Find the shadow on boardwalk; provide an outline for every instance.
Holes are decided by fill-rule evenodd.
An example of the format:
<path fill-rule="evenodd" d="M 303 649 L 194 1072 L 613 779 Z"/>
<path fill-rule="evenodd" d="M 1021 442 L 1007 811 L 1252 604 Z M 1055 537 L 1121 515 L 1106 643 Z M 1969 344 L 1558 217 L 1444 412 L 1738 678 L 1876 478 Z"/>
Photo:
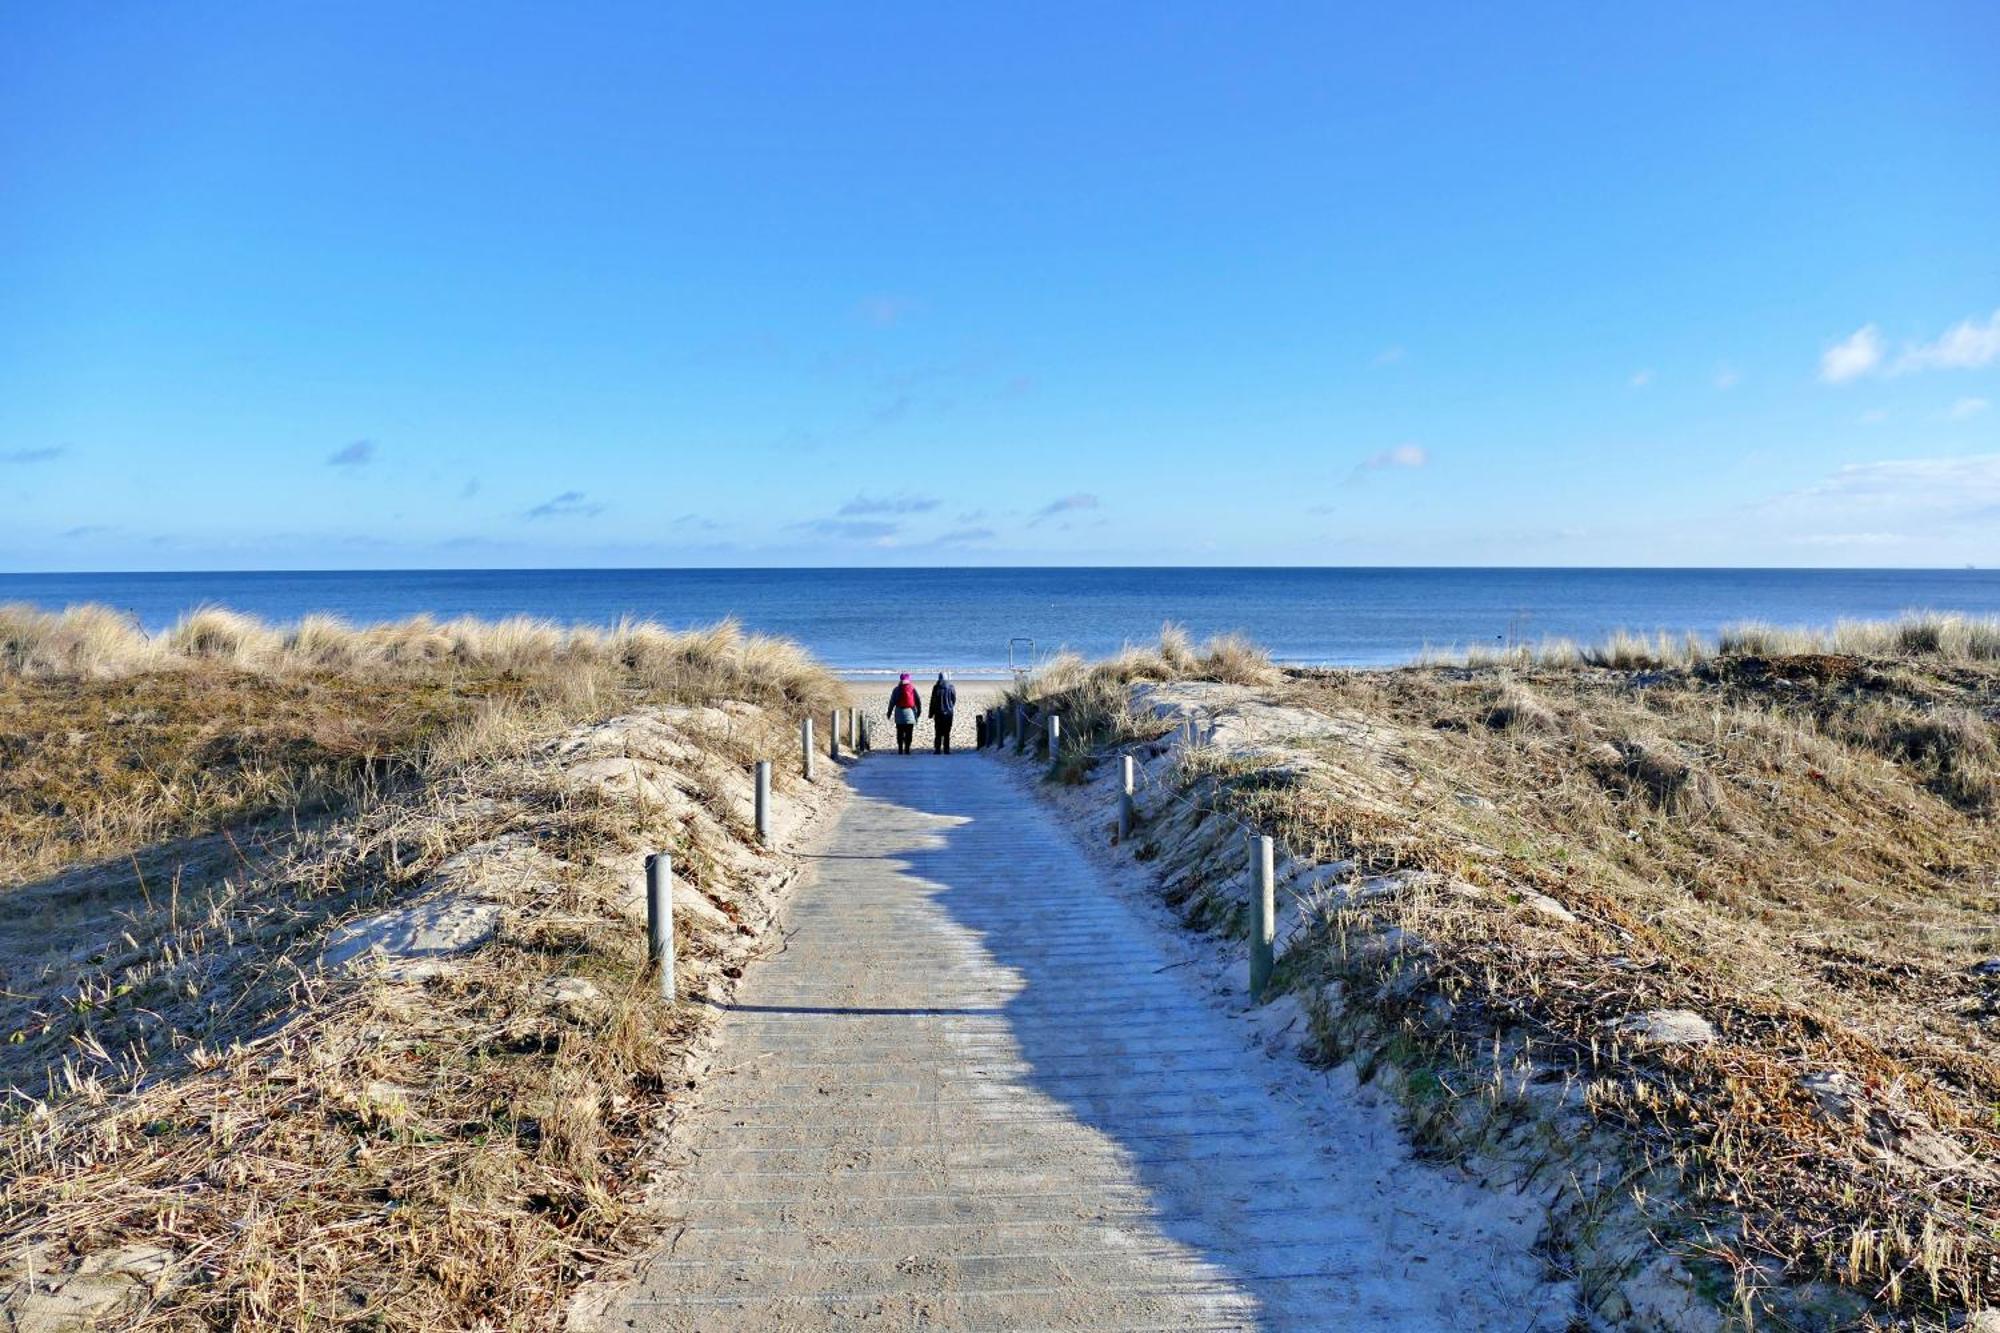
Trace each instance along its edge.
<path fill-rule="evenodd" d="M 1247 1052 L 1245 1031 L 1179 969 L 1186 949 L 1105 885 L 1063 830 L 989 758 L 881 755 L 852 769 L 855 790 L 814 882 L 796 903 L 786 952 L 754 970 L 724 1020 L 720 1062 L 686 1140 L 685 1229 L 649 1266 L 625 1314 L 641 1328 L 835 1327 L 863 1319 L 930 1328 L 1563 1328 L 1574 1306 L 1567 1288 L 1543 1283 L 1529 1227 L 1503 1221 L 1529 1212 L 1408 1161 L 1389 1126 L 1374 1114 L 1316 1099 L 1306 1071 Z"/>

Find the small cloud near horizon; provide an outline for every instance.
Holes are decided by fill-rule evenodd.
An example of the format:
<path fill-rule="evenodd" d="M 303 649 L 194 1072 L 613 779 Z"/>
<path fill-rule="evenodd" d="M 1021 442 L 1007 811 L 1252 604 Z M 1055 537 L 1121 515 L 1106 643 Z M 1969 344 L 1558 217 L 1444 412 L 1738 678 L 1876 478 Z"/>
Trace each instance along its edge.
<path fill-rule="evenodd" d="M 1077 493 L 1054 500 L 1035 512 L 1029 521 L 1029 526 L 1034 526 L 1048 519 L 1064 513 L 1096 509 L 1100 507 L 1099 497 L 1090 493 Z"/>
<path fill-rule="evenodd" d="M 570 517 L 591 517 L 602 513 L 606 507 L 603 503 L 589 501 L 583 492 L 572 490 L 562 493 L 526 511 L 525 517 L 531 520 Z"/>
<path fill-rule="evenodd" d="M 866 542 L 878 545 L 891 545 L 903 525 L 887 520 L 823 518 L 790 524 L 791 528 L 834 540 Z"/>
<path fill-rule="evenodd" d="M 1403 443 L 1377 452 L 1357 464 L 1352 475 L 1357 476 L 1367 473 L 1393 469 L 1412 470 L 1425 468 L 1431 460 L 1427 449 L 1413 443 Z"/>
<path fill-rule="evenodd" d="M 949 531 L 920 544 L 921 547 L 943 547 L 975 544 L 993 540 L 998 535 L 992 528 L 980 526 L 963 528 Z"/>
<path fill-rule="evenodd" d="M 855 516 L 885 514 L 910 514 L 928 512 L 939 507 L 942 502 L 935 498 L 915 496 L 871 497 L 862 494 L 843 504 L 837 511 L 838 516 Z"/>
<path fill-rule="evenodd" d="M 42 447 L 0 453 L 0 463 L 11 464 L 28 464 L 55 460 L 65 453 L 64 447 Z"/>
<path fill-rule="evenodd" d="M 348 468 L 358 468 L 368 465 L 375 459 L 376 447 L 372 441 L 364 439 L 355 441 L 333 452 L 325 460 L 328 466 Z"/>
<path fill-rule="evenodd" d="M 1847 521 L 1857 526 L 1835 531 L 1882 533 L 1893 530 L 1882 525 L 1893 522 L 1908 532 L 1931 531 L 1940 523 L 1976 521 L 2000 511 L 2000 454 L 1904 458 L 1843 465 L 1817 482 L 1772 498 L 1759 507 L 1768 513 L 1805 517 L 1815 529 Z"/>

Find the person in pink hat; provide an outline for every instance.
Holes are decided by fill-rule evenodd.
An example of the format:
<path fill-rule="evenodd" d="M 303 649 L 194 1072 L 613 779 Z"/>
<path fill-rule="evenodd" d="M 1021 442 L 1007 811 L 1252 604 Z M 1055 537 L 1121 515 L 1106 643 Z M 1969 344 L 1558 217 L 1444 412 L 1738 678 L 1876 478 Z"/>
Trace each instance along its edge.
<path fill-rule="evenodd" d="M 887 716 L 895 722 L 898 753 L 911 754 L 915 727 L 922 713 L 921 697 L 908 673 L 902 673 L 899 682 L 892 690 Z"/>

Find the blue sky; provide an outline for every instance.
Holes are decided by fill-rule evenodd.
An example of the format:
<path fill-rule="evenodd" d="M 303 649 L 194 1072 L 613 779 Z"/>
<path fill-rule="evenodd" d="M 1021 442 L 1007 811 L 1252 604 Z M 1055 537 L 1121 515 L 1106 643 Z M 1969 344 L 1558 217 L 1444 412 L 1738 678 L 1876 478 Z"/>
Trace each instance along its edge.
<path fill-rule="evenodd" d="M 0 567 L 18 570 L 583 565 L 1156 563 L 1957 565 L 2000 557 L 2000 6 L 1927 4 L 882 6 L 132 5 L 0 9 Z"/>

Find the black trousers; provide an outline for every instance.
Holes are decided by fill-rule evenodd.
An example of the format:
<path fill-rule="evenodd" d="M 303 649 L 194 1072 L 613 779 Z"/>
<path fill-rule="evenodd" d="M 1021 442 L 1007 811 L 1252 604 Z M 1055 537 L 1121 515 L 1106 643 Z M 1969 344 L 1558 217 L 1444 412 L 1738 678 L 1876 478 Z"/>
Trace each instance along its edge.
<path fill-rule="evenodd" d="M 915 728 L 914 724 L 897 723 L 896 728 L 898 753 L 910 754 Z"/>
<path fill-rule="evenodd" d="M 934 732 L 934 752 L 948 755 L 951 751 L 951 736 L 954 719 L 952 714 L 933 714 Z"/>

